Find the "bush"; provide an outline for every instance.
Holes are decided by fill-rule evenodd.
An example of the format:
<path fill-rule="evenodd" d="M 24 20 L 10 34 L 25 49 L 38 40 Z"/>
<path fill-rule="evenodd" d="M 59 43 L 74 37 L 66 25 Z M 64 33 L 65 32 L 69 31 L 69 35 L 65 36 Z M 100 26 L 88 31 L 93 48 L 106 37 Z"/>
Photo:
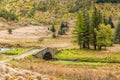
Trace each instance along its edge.
<path fill-rule="evenodd" d="M 5 9 L 0 8 L 0 17 L 2 17 L 8 20 L 17 20 L 17 16 L 13 13 L 10 12 Z"/>
<path fill-rule="evenodd" d="M 12 29 L 8 29 L 8 33 L 11 34 L 12 34 Z"/>
<path fill-rule="evenodd" d="M 54 32 L 52 36 L 54 38 L 56 38 L 56 36 Z"/>
<path fill-rule="evenodd" d="M 37 6 L 37 10 L 42 11 L 44 12 L 48 10 L 48 7 L 46 3 L 44 2 L 43 2 L 39 3 L 39 5 Z"/>

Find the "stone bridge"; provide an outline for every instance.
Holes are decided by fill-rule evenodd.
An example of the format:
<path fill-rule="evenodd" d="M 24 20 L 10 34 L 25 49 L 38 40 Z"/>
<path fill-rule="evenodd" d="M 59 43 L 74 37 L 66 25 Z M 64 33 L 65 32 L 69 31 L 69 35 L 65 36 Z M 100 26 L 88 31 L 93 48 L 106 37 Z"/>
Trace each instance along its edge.
<path fill-rule="evenodd" d="M 55 54 L 57 53 L 57 49 L 53 48 L 51 48 L 45 47 L 47 48 L 35 49 L 34 49 L 30 51 L 25 54 L 23 54 L 17 57 L 13 58 L 14 59 L 21 59 L 26 57 L 30 55 L 32 55 L 36 57 L 37 58 L 48 60 L 52 59 Z"/>
<path fill-rule="evenodd" d="M 48 60 L 52 59 L 55 54 L 57 53 L 57 49 L 53 48 L 51 48 L 45 47 L 47 48 L 42 48 L 41 50 L 36 53 L 33 54 L 33 56 L 35 56 L 37 58 Z"/>

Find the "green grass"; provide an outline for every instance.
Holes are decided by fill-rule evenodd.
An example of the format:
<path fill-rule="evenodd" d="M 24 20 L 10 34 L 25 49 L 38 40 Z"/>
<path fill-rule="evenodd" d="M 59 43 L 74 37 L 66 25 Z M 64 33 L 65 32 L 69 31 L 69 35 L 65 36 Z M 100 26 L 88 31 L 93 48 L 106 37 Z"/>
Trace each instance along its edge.
<path fill-rule="evenodd" d="M 86 66 L 104 66 L 108 65 L 108 63 L 104 63 L 96 62 L 77 62 L 65 61 L 51 61 L 52 63 L 59 64 L 71 65 L 75 65 Z"/>
<path fill-rule="evenodd" d="M 62 60 L 71 60 L 75 61 L 90 62 L 95 62 L 110 63 L 120 63 L 120 54 L 118 53 L 109 53 L 111 52 L 108 53 L 104 51 L 99 51 L 85 50 L 81 50 L 76 49 L 72 50 L 64 50 L 54 56 L 55 59 Z"/>
<path fill-rule="evenodd" d="M 17 48 L 9 50 L 8 50 L 1 53 L 8 55 L 18 55 L 23 53 L 24 51 L 24 49 L 22 48 Z"/>

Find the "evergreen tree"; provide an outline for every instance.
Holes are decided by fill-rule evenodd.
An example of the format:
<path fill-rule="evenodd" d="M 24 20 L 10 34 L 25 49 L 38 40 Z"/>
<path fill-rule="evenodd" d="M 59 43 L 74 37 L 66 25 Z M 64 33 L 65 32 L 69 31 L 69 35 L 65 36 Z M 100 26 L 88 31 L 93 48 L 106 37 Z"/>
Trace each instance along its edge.
<path fill-rule="evenodd" d="M 65 29 L 64 31 L 65 26 L 63 22 L 62 21 L 60 28 L 58 32 L 59 35 L 61 35 L 65 34 Z"/>
<path fill-rule="evenodd" d="M 53 32 L 53 36 L 51 37 L 55 38 L 57 36 L 55 34 L 56 30 L 54 26 L 54 25 L 53 23 L 51 30 Z"/>
<path fill-rule="evenodd" d="M 115 33 L 114 39 L 114 43 L 116 43 L 120 44 L 120 20 L 117 25 L 117 27 Z"/>
<path fill-rule="evenodd" d="M 105 15 L 103 18 L 103 22 L 106 26 L 108 23 L 108 19 L 106 19 Z"/>
<path fill-rule="evenodd" d="M 103 3 L 107 2 L 118 3 L 120 2 L 120 0 L 96 0 L 96 3 Z"/>
<path fill-rule="evenodd" d="M 110 46 L 112 43 L 112 31 L 110 25 L 108 25 L 100 24 L 99 26 L 99 30 L 95 30 L 97 35 L 96 35 L 98 48 L 100 51 L 102 47 Z"/>
<path fill-rule="evenodd" d="M 88 13 L 85 14 L 84 12 L 85 24 L 86 29 L 85 34 L 85 47 L 89 49 L 90 47 L 90 41 L 91 35 L 89 34 L 91 34 L 90 30 L 91 26 L 90 25 L 90 18 Z"/>
<path fill-rule="evenodd" d="M 75 29 L 74 33 L 76 38 L 78 39 L 76 40 L 78 44 L 80 47 L 81 49 L 83 47 L 84 49 L 85 45 L 84 44 L 85 40 L 85 36 L 84 36 L 86 31 L 85 22 L 85 20 L 82 14 L 80 13 L 77 18 L 76 26 Z"/>
<path fill-rule="evenodd" d="M 93 44 L 95 51 L 97 48 L 97 43 L 96 34 L 94 30 L 96 29 L 96 30 L 100 29 L 98 27 L 101 22 L 102 24 L 102 21 L 100 13 L 97 9 L 98 8 L 94 7 L 94 11 L 92 15 L 92 23 L 91 27 L 92 25 L 91 29 L 92 33 Z"/>
<path fill-rule="evenodd" d="M 53 33 L 57 31 L 56 30 L 53 23 L 51 30 Z"/>
<path fill-rule="evenodd" d="M 65 28 L 66 26 L 67 30 L 69 30 L 69 27 L 66 21 Z"/>
<path fill-rule="evenodd" d="M 110 24 L 111 28 L 115 28 L 111 17 L 109 17 L 109 19 L 108 23 Z"/>

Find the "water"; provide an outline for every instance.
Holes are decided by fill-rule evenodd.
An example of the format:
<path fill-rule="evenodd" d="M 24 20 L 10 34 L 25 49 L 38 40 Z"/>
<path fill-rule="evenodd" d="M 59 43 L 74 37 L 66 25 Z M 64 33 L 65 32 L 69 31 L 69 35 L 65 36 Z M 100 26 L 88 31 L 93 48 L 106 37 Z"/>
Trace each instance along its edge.
<path fill-rule="evenodd" d="M 10 48 L 0 48 L 0 52 L 7 51 L 5 50 L 10 50 Z"/>
<path fill-rule="evenodd" d="M 74 61 L 70 60 L 72 61 L 68 60 L 55 60 L 55 62 L 76 62 L 78 61 Z"/>

